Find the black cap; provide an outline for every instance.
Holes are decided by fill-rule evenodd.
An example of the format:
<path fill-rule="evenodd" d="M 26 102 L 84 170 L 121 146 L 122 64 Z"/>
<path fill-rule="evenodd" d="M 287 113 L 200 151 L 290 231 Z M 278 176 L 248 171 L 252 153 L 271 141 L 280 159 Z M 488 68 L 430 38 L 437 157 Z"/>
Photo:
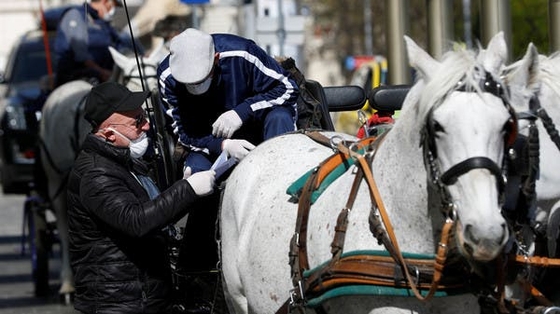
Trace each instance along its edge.
<path fill-rule="evenodd" d="M 85 119 L 91 123 L 93 127 L 97 127 L 111 115 L 116 112 L 132 111 L 142 106 L 143 102 L 151 95 L 150 91 L 132 92 L 124 86 L 111 81 L 102 83 L 92 88 L 87 98 L 85 108 Z"/>
<path fill-rule="evenodd" d="M 124 7 L 123 6 L 122 0 L 114 0 L 116 6 L 120 7 Z"/>

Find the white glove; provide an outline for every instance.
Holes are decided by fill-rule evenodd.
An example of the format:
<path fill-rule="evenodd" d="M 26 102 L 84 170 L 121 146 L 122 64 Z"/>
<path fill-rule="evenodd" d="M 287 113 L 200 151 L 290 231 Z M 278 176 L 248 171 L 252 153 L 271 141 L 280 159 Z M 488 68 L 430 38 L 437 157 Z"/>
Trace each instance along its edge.
<path fill-rule="evenodd" d="M 233 110 L 229 110 L 220 115 L 213 124 L 212 127 L 213 127 L 212 134 L 217 137 L 222 138 L 231 138 L 234 132 L 238 130 L 242 125 L 242 121 L 238 114 Z"/>
<path fill-rule="evenodd" d="M 190 184 L 194 191 L 198 196 L 203 196 L 208 195 L 212 193 L 214 189 L 215 175 L 215 170 L 208 170 L 206 171 L 198 172 L 193 174 L 189 176 L 186 180 Z M 190 167 L 188 167 L 190 171 Z"/>
<path fill-rule="evenodd" d="M 192 171 L 191 167 L 188 167 L 188 166 L 184 168 L 184 172 L 183 179 L 187 179 L 192 175 Z"/>
<path fill-rule="evenodd" d="M 238 160 L 239 161 L 243 159 L 249 152 L 251 150 L 256 146 L 245 140 L 235 140 L 227 139 L 222 142 L 222 150 L 227 152 L 229 156 Z"/>

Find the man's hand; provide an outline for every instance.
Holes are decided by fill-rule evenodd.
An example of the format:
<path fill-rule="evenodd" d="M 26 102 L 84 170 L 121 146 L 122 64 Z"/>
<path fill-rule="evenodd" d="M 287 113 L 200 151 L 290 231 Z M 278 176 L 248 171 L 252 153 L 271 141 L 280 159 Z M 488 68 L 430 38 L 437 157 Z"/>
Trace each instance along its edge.
<path fill-rule="evenodd" d="M 230 139 L 234 132 L 238 130 L 242 125 L 242 121 L 238 114 L 233 110 L 229 110 L 220 115 L 217 120 L 213 123 L 212 128 L 213 126 L 212 134 L 217 137 Z"/>
<path fill-rule="evenodd" d="M 194 191 L 198 196 L 203 196 L 211 194 L 214 190 L 215 176 L 215 170 L 206 170 L 208 171 L 197 172 L 189 176 L 186 180 L 190 184 Z M 190 167 L 188 167 L 190 171 Z"/>
<path fill-rule="evenodd" d="M 251 150 L 256 146 L 245 140 L 235 140 L 227 139 L 222 142 L 222 150 L 227 152 L 229 156 L 238 160 L 239 161 L 243 159 L 249 152 Z"/>

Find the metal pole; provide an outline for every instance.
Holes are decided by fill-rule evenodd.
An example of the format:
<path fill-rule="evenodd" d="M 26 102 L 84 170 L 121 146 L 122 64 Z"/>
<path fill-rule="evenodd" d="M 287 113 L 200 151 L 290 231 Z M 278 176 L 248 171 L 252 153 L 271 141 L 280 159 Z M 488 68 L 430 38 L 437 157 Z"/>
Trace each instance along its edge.
<path fill-rule="evenodd" d="M 193 5 L 192 8 L 192 18 L 193 28 L 199 29 L 200 25 L 198 14 L 198 5 Z"/>
<path fill-rule="evenodd" d="M 435 58 L 438 59 L 450 48 L 449 46 L 452 40 L 453 21 L 452 20 L 452 0 L 427 0 L 428 24 L 428 45 L 430 54 Z"/>
<path fill-rule="evenodd" d="M 388 81 L 390 85 L 403 84 L 407 84 L 411 82 L 411 78 L 406 52 L 404 40 L 404 35 L 407 29 L 408 14 L 406 8 L 408 8 L 408 0 L 385 0 L 385 6 L 387 9 L 387 23 L 386 32 L 388 56 Z"/>
<path fill-rule="evenodd" d="M 509 0 L 480 0 L 481 28 L 482 45 L 485 47 L 493 36 L 502 30 L 508 47 L 508 59 L 512 61 L 512 51 L 511 16 L 511 12 Z"/>
<path fill-rule="evenodd" d="M 549 54 L 560 50 L 560 0 L 549 0 Z"/>
<path fill-rule="evenodd" d="M 372 13 L 371 0 L 364 0 L 364 31 L 365 39 L 364 37 L 365 49 L 365 54 L 368 55 L 373 55 L 373 44 L 372 17 Z"/>
<path fill-rule="evenodd" d="M 462 5 L 463 10 L 464 28 L 464 40 L 466 44 L 467 49 L 471 49 L 473 47 L 472 40 L 472 31 L 471 14 L 471 10 L 470 6 L 471 4 L 471 0 L 463 0 Z"/>
<path fill-rule="evenodd" d="M 284 55 L 284 47 L 286 36 L 286 31 L 284 25 L 284 16 L 283 9 L 282 0 L 278 0 L 278 28 L 277 33 L 279 44 L 279 55 L 282 56 Z"/>

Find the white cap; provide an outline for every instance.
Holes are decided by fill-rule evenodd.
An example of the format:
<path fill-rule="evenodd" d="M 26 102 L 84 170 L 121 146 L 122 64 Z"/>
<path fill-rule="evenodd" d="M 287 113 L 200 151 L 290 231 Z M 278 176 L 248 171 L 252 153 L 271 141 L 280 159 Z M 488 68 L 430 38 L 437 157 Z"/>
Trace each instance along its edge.
<path fill-rule="evenodd" d="M 186 84 L 199 83 L 209 75 L 212 69 L 214 62 L 214 57 L 215 53 L 214 44 L 212 36 L 199 30 L 193 28 L 189 28 L 184 31 L 172 39 L 170 43 L 170 58 L 169 62 L 171 73 L 176 80 Z"/>

